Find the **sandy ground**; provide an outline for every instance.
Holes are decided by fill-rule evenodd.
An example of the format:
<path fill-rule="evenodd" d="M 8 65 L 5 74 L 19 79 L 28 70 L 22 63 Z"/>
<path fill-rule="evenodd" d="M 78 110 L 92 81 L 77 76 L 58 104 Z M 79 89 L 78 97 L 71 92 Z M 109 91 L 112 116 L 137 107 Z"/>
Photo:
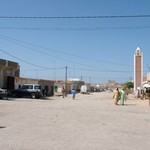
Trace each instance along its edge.
<path fill-rule="evenodd" d="M 52 97 L 45 99 L 34 99 L 24 98 L 4 100 L 0 100 L 0 126 L 5 128 L 0 128 L 0 150 L 150 150 L 150 109 L 149 105 L 148 100 L 135 100 L 131 94 L 124 107 L 120 105 L 114 106 L 112 97 L 113 93 L 103 92 L 101 93 L 92 93 L 88 95 L 77 94 L 76 99 L 72 100 L 70 94 L 64 99 L 61 97 Z"/>

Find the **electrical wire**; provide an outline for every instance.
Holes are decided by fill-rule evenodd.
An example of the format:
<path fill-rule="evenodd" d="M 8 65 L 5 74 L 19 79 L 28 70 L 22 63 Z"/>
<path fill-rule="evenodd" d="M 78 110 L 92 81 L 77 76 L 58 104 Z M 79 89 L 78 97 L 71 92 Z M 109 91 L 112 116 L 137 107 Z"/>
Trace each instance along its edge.
<path fill-rule="evenodd" d="M 89 58 L 81 56 L 68 53 L 53 49 L 49 48 L 48 48 L 34 44 L 33 44 L 19 40 L 0 34 L 0 38 L 8 41 L 12 43 L 14 43 L 18 45 L 20 45 L 24 47 L 28 48 L 37 52 L 48 56 L 52 56 L 54 57 L 65 61 L 74 63 L 89 67 L 92 67 L 93 69 L 93 66 L 88 66 L 88 65 L 77 62 L 75 62 L 71 60 L 65 59 L 61 57 L 56 56 L 48 53 L 46 53 L 42 51 L 40 51 L 36 49 L 36 50 L 30 47 L 25 46 L 21 44 L 20 43 L 23 43 L 28 45 L 33 46 L 37 48 L 39 48 L 47 50 L 60 54 L 62 54 L 78 58 L 78 59 L 80 58 L 84 60 L 89 60 L 93 62 L 93 61 L 95 62 L 99 62 L 103 63 L 116 65 L 127 66 L 134 66 L 132 65 L 126 64 L 122 64 L 108 61 L 104 60 L 101 60 Z M 20 42 L 18 43 L 15 42 Z"/>
<path fill-rule="evenodd" d="M 51 68 L 45 67 L 34 64 L 26 61 L 15 56 L 9 53 L 4 50 L 0 49 L 0 51 L 18 60 L 25 63 L 30 65 L 33 66 L 44 69 L 44 70 L 47 69 L 53 69 Z"/>
<path fill-rule="evenodd" d="M 11 30 L 34 30 L 39 31 L 43 30 L 48 31 L 46 30 L 55 31 L 92 31 L 107 30 L 132 30 L 136 29 L 134 30 L 139 29 L 149 29 L 150 27 L 150 26 L 146 25 L 147 26 L 122 26 L 106 27 L 90 27 L 92 28 L 84 27 L 75 28 L 67 27 L 66 28 L 60 27 L 50 27 L 52 28 L 48 27 L 0 27 L 0 29 Z"/>
<path fill-rule="evenodd" d="M 43 71 L 51 69 L 63 69 L 66 67 L 58 68 L 52 68 L 44 67 L 37 65 L 31 63 L 17 57 L 1 49 L 0 50 L 0 51 L 14 58 L 27 64 L 41 68 L 43 69 L 38 69 L 38 71 Z M 88 71 L 94 71 L 109 72 L 123 72 L 121 73 L 129 72 L 133 72 L 131 71 L 124 71 L 110 70 L 100 70 L 88 69 L 74 68 L 73 69 Z M 28 71 L 37 71 L 37 69 L 33 70 L 25 70 Z M 69 67 L 68 68 L 69 70 Z"/>
<path fill-rule="evenodd" d="M 149 18 L 150 16 L 149 14 L 145 14 L 147 15 L 120 15 L 116 16 L 118 15 L 110 16 L 98 16 L 100 15 L 94 16 L 0 16 L 0 19 L 113 19 L 117 18 L 115 19 L 120 18 Z"/>
<path fill-rule="evenodd" d="M 38 71 L 53 70 L 60 69 L 64 69 L 67 67 L 57 68 L 48 68 L 39 66 L 31 63 L 23 60 L 19 58 L 18 58 L 15 56 L 9 53 L 8 53 L 5 51 L 1 49 L 0 50 L 0 51 L 12 57 L 13 57 L 18 60 L 30 65 L 41 68 L 42 69 L 28 70 L 20 70 L 23 71 Z M 119 73 L 123 72 L 122 73 L 128 72 L 129 74 L 129 71 L 116 71 L 110 70 L 112 71 L 108 70 L 103 71 L 101 70 L 88 69 L 74 68 L 72 69 L 84 70 L 89 71 L 93 71 L 108 72 L 112 72 L 110 73 L 115 72 L 121 72 Z M 105 79 L 103 78 L 108 79 L 105 77 L 95 77 L 91 76 L 93 77 L 90 76 L 90 78 L 98 78 Z M 114 78 L 117 79 L 123 79 L 123 77 L 121 78 Z M 69 67 L 68 69 L 70 69 Z M 85 77 L 84 75 L 83 77 Z"/>

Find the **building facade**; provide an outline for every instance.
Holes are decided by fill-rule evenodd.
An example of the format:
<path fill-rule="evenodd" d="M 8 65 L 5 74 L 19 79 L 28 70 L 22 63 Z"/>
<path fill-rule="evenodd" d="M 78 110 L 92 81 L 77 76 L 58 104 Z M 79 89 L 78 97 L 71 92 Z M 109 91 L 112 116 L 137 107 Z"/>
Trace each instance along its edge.
<path fill-rule="evenodd" d="M 16 77 L 12 77 L 8 76 L 7 79 L 7 89 L 10 91 L 14 89 L 18 89 L 22 87 L 23 84 L 37 84 L 41 85 L 41 89 L 44 91 L 46 91 L 45 95 L 50 96 L 51 96 L 55 93 L 53 91 L 54 85 L 54 81 L 50 80 L 36 79 L 28 78 Z"/>
<path fill-rule="evenodd" d="M 142 54 L 140 49 L 138 46 L 134 54 L 134 91 L 136 91 L 139 86 L 140 88 L 143 81 L 143 54 Z"/>
<path fill-rule="evenodd" d="M 20 67 L 18 63 L 2 59 L 0 59 L 0 88 L 7 88 L 7 78 L 8 76 L 15 77 L 19 77 L 20 73 Z"/>

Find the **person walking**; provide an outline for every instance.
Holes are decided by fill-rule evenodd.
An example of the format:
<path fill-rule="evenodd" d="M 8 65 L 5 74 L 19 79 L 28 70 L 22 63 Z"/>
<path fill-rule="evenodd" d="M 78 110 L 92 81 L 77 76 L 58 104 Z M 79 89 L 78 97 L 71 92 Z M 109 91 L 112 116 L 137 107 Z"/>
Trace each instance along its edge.
<path fill-rule="evenodd" d="M 126 93 L 124 87 L 121 91 L 121 100 L 120 98 L 121 105 L 124 105 L 124 101 L 125 102 L 127 98 Z"/>
<path fill-rule="evenodd" d="M 76 93 L 75 89 L 72 89 L 71 93 L 72 95 L 72 99 L 75 99 Z"/>
<path fill-rule="evenodd" d="M 116 88 L 116 90 L 114 92 L 113 98 L 115 99 L 114 104 L 117 105 L 118 105 L 118 101 L 120 100 L 120 93 L 118 88 Z"/>
<path fill-rule="evenodd" d="M 62 91 L 62 95 L 64 99 L 65 97 L 65 90 L 63 86 Z"/>

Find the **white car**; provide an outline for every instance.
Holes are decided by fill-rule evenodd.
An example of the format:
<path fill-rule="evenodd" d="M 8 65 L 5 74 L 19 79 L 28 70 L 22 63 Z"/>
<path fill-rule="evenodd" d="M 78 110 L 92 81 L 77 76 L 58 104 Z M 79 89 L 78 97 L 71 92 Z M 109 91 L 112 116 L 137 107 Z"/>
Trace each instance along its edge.
<path fill-rule="evenodd" d="M 7 96 L 7 90 L 5 89 L 0 88 L 0 98 L 8 97 Z"/>
<path fill-rule="evenodd" d="M 16 89 L 12 90 L 12 92 L 11 93 L 13 97 L 20 97 L 29 96 L 34 99 L 35 98 L 40 98 L 42 96 L 42 92 L 41 87 L 39 84 L 24 84 L 20 89 Z"/>

